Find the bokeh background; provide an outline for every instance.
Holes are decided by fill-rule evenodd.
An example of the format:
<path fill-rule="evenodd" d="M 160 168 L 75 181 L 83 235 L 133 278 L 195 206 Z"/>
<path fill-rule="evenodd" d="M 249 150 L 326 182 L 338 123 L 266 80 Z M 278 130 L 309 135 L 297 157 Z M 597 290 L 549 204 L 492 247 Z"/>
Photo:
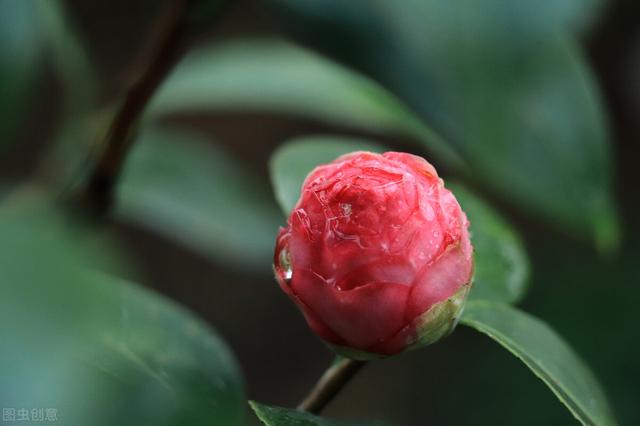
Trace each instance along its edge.
<path fill-rule="evenodd" d="M 640 351 L 637 314 L 640 303 L 640 172 L 638 165 L 640 132 L 640 3 L 634 0 L 613 0 L 600 3 L 576 38 L 594 78 L 608 133 L 607 144 L 613 156 L 613 194 L 621 224 L 619 247 L 607 252 L 563 229 L 563 225 L 543 220 L 477 184 L 480 192 L 502 211 L 521 233 L 531 264 L 530 289 L 519 307 L 549 322 L 588 362 L 603 385 L 622 425 L 640 424 L 640 388 L 638 384 Z M 123 253 L 137 267 L 136 280 L 187 306 L 212 325 L 230 345 L 242 368 L 249 398 L 274 405 L 294 406 L 331 361 L 332 353 L 310 332 L 295 307 L 281 292 L 271 277 L 269 243 L 257 243 L 250 265 L 243 265 L 241 254 L 208 256 L 180 242 L 138 226 L 111 219 L 106 226 L 116 235 Z M 546 387 L 510 354 L 484 336 L 461 326 L 453 335 L 434 346 L 368 365 L 326 410 L 326 416 L 358 420 L 376 419 L 402 425 L 552 425 L 575 424 L 571 415 Z M 267 165 L 268 156 L 282 142 L 298 135 L 332 133 L 370 137 L 395 149 L 417 151 L 406 138 L 390 136 L 288 114 L 235 109 L 232 113 L 219 108 L 217 112 L 183 113 L 170 116 L 165 121 L 201 131 L 251 175 L 251 187 L 266 210 L 252 212 L 273 218 L 278 209 L 271 194 Z M 124 89 L 145 62 L 153 33 L 168 6 L 168 1 L 74 0 L 65 2 L 69 26 L 75 27 L 97 76 L 96 90 L 101 107 L 106 110 L 122 97 Z M 55 60 L 48 59 L 35 65 L 27 96 L 17 97 L 24 105 L 3 106 L 2 115 L 23 110 L 14 138 L 19 142 L 2 149 L 0 172 L 5 182 L 21 182 L 31 177 L 46 155 L 60 125 L 65 88 L 56 77 Z M 195 44 L 199 45 L 244 36 L 299 35 L 256 1 L 236 0 Z M 24 43 L 19 50 L 24 57 L 34 47 Z M 20 60 L 5 54 L 2 63 Z M 265 242 L 277 229 L 266 229 Z M 433 163 L 447 175 L 448 167 Z M 568 133 L 574 123 L 566 123 Z"/>

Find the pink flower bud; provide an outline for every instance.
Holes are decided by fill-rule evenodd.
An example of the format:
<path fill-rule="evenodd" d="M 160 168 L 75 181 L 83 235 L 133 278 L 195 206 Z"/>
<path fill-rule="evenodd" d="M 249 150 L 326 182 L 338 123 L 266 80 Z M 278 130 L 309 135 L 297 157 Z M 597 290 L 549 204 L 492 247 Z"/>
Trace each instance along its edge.
<path fill-rule="evenodd" d="M 354 358 L 363 359 L 394 354 L 416 347 L 432 343 L 450 332 L 456 323 L 471 282 L 473 262 L 467 219 L 452 193 L 444 187 L 433 166 L 420 157 L 404 153 L 390 152 L 382 154 L 357 152 L 341 156 L 330 164 L 320 166 L 311 172 L 304 182 L 300 199 L 288 219 L 288 227 L 280 229 L 275 250 L 274 269 L 280 286 L 300 308 L 313 331 L 342 354 Z"/>

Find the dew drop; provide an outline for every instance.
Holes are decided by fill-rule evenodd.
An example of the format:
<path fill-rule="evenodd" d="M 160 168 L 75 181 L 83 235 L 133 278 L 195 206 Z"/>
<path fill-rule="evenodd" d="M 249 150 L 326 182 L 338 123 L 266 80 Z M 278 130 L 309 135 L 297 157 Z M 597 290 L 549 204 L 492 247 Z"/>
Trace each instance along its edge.
<path fill-rule="evenodd" d="M 291 279 L 293 271 L 290 258 L 290 254 L 287 248 L 283 248 L 279 254 L 279 266 L 283 273 L 283 277 L 288 284 Z"/>
<path fill-rule="evenodd" d="M 342 203 L 344 204 L 340 204 L 340 206 L 345 217 L 346 216 L 350 216 L 352 211 L 352 205 L 348 203 Z"/>

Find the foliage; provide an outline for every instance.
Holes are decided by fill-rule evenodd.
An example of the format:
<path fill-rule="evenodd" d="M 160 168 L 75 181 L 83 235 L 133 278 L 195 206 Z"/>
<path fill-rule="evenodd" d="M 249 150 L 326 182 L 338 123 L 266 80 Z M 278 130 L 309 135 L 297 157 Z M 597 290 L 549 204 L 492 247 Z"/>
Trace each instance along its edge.
<path fill-rule="evenodd" d="M 107 220 L 143 228 L 246 277 L 268 276 L 277 227 L 296 204 L 303 179 L 314 167 L 354 150 L 410 150 L 429 159 L 441 172 L 470 220 L 475 256 L 475 283 L 460 323 L 490 337 L 527 366 L 583 425 L 616 425 L 615 417 L 596 375 L 549 324 L 513 306 L 524 299 L 537 266 L 527 253 L 518 216 L 568 233 L 609 254 L 620 245 L 620 230 L 612 188 L 612 150 L 596 85 L 575 39 L 597 15 L 597 2 L 433 0 L 392 1 L 270 0 L 264 2 L 262 12 L 289 31 L 286 38 L 246 36 L 194 46 L 149 99 L 144 98 L 124 137 L 124 167 L 106 178 L 115 195 Z M 245 424 L 246 399 L 239 364 L 220 335 L 188 309 L 137 284 L 134 250 L 116 239 L 108 222 L 89 219 L 85 193 L 97 158 L 114 147 L 98 145 L 126 101 L 98 107 L 100 85 L 82 35 L 75 31 L 64 3 L 0 0 L 0 151 L 16 152 L 36 118 L 33 111 L 49 68 L 64 101 L 55 107 L 55 131 L 42 146 L 41 162 L 23 182 L 4 180 L 0 211 L 0 316 L 1 320 L 0 401 L 4 407 L 55 407 L 64 424 Z M 178 117 L 231 113 L 259 113 L 291 119 L 303 118 L 328 131 L 284 141 L 257 167 L 218 137 L 187 127 Z M 348 423 L 251 401 L 249 406 L 265 425 L 344 425 Z M 225 1 L 190 1 L 185 22 L 190 38 L 215 25 Z M 571 270 L 558 272 L 547 285 L 562 288 L 561 274 L 587 277 Z M 273 189 L 272 198 L 266 179 L 267 167 Z M 570 303 L 581 303 L 581 296 L 572 294 Z M 443 386 L 441 392 L 465 392 Z"/>

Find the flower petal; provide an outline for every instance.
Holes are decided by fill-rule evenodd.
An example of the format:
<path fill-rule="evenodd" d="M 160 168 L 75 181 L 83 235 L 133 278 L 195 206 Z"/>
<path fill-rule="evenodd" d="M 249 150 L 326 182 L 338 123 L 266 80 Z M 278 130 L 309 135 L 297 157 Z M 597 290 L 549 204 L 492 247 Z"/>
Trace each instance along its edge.
<path fill-rule="evenodd" d="M 349 346 L 360 349 L 365 349 L 381 340 L 398 332 L 404 325 L 405 309 L 410 288 L 405 285 L 392 283 L 375 283 L 364 285 L 348 291 L 340 291 L 316 273 L 308 270 L 295 270 L 292 288 L 296 295 L 307 304 L 310 310 L 317 314 L 330 329 L 343 339 Z"/>
<path fill-rule="evenodd" d="M 412 287 L 404 320 L 410 321 L 425 312 L 433 305 L 446 299 L 452 295 L 461 287 L 469 282 L 471 278 L 473 266 L 471 259 L 472 255 L 472 248 L 468 238 L 463 238 L 459 243 L 449 246 L 440 257 L 423 269 L 422 273 L 418 275 Z"/>

